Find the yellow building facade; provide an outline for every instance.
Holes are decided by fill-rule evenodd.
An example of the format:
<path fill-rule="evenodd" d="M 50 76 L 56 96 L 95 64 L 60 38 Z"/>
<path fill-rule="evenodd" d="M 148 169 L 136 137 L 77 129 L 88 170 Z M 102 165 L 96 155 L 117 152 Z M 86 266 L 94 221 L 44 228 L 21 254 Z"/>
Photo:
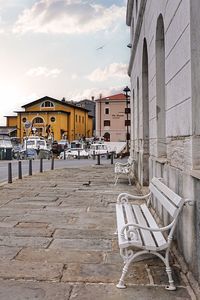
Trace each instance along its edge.
<path fill-rule="evenodd" d="M 54 140 L 66 139 L 70 141 L 82 138 L 83 137 L 92 137 L 93 130 L 92 117 L 88 115 L 88 111 L 86 109 L 79 107 L 72 103 L 64 100 L 59 100 L 46 96 L 42 98 L 29 103 L 23 106 L 22 105 L 23 111 L 17 111 L 17 116 L 7 116 L 7 126 L 17 126 L 17 136 L 22 140 L 25 136 L 34 134 L 45 137 L 50 138 Z"/>

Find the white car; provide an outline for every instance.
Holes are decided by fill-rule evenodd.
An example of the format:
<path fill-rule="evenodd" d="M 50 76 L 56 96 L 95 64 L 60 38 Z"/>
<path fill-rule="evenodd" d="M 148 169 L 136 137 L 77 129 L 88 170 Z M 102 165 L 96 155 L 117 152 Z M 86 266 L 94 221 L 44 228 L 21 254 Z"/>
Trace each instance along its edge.
<path fill-rule="evenodd" d="M 89 153 L 86 150 L 82 149 L 69 149 L 65 151 L 65 158 L 79 158 L 77 157 L 83 158 L 87 158 L 89 157 Z M 60 153 L 59 157 L 60 159 L 64 159 L 64 151 Z"/>
<path fill-rule="evenodd" d="M 108 152 L 108 148 L 107 145 L 106 145 L 102 143 L 93 143 L 95 144 L 91 144 L 89 152 L 89 155 L 92 156 L 93 154 L 96 155 L 100 154 L 101 155 L 107 155 L 109 151 Z"/>

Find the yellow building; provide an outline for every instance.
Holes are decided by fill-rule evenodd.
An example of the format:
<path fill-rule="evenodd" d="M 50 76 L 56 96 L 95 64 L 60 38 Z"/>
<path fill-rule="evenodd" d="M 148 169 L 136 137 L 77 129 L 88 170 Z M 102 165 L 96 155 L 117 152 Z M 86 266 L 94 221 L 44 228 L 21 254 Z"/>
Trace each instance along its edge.
<path fill-rule="evenodd" d="M 46 96 L 42 98 L 29 103 L 23 106 L 22 105 L 23 111 L 16 111 L 17 116 L 6 116 L 7 120 L 7 126 L 17 126 L 17 136 L 22 140 L 26 135 L 30 135 L 35 134 L 46 137 L 52 137 L 54 140 L 67 139 L 70 141 L 84 137 L 91 137 L 93 132 L 92 123 L 92 117 L 88 115 L 88 111 L 81 107 L 79 107 L 72 103 L 64 100 L 59 100 Z"/>

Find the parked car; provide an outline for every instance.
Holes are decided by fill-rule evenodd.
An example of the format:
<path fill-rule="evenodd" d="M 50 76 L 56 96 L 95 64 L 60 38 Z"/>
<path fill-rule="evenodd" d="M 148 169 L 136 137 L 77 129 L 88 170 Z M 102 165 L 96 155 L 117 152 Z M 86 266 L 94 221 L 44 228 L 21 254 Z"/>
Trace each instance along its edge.
<path fill-rule="evenodd" d="M 98 155 L 98 154 L 103 155 L 108 155 L 109 153 L 107 145 L 106 145 L 102 143 L 95 143 L 91 144 L 89 152 L 89 155 L 92 156 L 93 154 Z"/>
<path fill-rule="evenodd" d="M 37 157 L 37 151 L 35 149 L 31 148 L 27 148 L 26 150 L 22 150 L 20 153 L 19 158 L 22 159 L 36 159 Z"/>
<path fill-rule="evenodd" d="M 82 149 L 67 149 L 69 150 L 65 150 L 65 154 L 64 151 L 60 153 L 59 157 L 60 159 L 64 159 L 64 154 L 65 156 L 65 158 L 78 158 L 78 156 L 81 158 L 87 158 L 89 157 L 89 153 L 86 150 Z"/>

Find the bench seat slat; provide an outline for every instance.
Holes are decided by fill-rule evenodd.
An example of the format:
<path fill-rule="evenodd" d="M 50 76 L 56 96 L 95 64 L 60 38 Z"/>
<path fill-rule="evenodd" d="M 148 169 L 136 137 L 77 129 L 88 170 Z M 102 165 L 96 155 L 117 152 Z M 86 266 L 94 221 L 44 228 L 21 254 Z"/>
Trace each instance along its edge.
<path fill-rule="evenodd" d="M 124 227 L 125 223 L 123 208 L 124 207 L 120 204 L 116 204 L 116 209 L 117 221 L 117 225 L 118 237 L 119 245 L 124 243 L 124 239 L 121 235 L 120 233 L 122 228 Z M 127 238 L 126 235 L 125 238 Z"/>
<path fill-rule="evenodd" d="M 159 227 L 156 222 L 148 208 L 146 204 L 143 204 L 142 203 L 141 208 L 143 212 L 143 213 L 148 220 L 149 226 L 152 228 L 159 228 Z M 158 246 L 159 247 L 161 247 L 166 244 L 166 241 L 162 233 L 163 232 L 152 232 L 153 235 L 155 239 Z"/>
<path fill-rule="evenodd" d="M 176 216 L 177 212 L 177 210 L 178 210 L 176 206 L 171 203 L 168 198 L 157 189 L 157 187 L 155 187 L 151 182 L 149 188 L 150 190 L 156 198 L 162 205 L 171 216 L 172 217 L 174 218 Z"/>
<path fill-rule="evenodd" d="M 132 207 L 133 206 L 128 203 L 125 203 L 124 206 L 126 212 L 127 222 L 130 223 L 137 223 L 137 221 L 133 213 Z M 139 230 L 136 229 L 138 233 L 138 239 L 137 243 L 139 242 L 142 246 L 142 241 L 140 235 Z M 133 226 L 129 226 L 129 229 L 134 229 L 134 227 Z"/>
<path fill-rule="evenodd" d="M 123 210 L 124 204 L 116 204 L 117 225 L 118 237 L 118 243 L 120 248 L 126 248 L 129 246 L 133 244 L 133 240 L 128 240 L 127 235 L 126 229 L 124 232 L 124 237 L 121 236 L 121 231 L 123 227 L 127 224 L 125 217 L 126 212 L 127 212 L 128 208 L 127 210 L 128 205 L 125 210 L 125 214 L 124 213 L 124 208 Z M 138 240 L 134 240 L 134 244 L 137 246 L 142 246 L 142 242 L 140 237 L 140 235 Z M 128 219 L 127 214 L 126 216 L 128 222 L 129 222 L 128 220 L 131 220 L 130 214 Z M 133 222 L 133 218 L 132 221 L 130 222 Z M 132 226 L 128 227 L 131 228 L 131 227 Z M 129 215 L 129 212 L 128 213 Z M 134 222 L 135 224 L 135 221 Z"/>
<path fill-rule="evenodd" d="M 182 197 L 181 197 L 178 195 L 163 183 L 157 178 L 154 177 L 152 180 L 152 183 L 162 192 L 177 206 L 179 206 L 182 202 Z"/>
<path fill-rule="evenodd" d="M 140 229 L 141 234 L 145 248 L 151 249 L 152 250 L 156 250 L 156 246 L 157 247 L 153 238 L 151 232 L 150 232 L 146 230 Z M 145 219 L 141 210 L 141 207 L 138 205 L 132 205 L 133 211 L 134 209 L 135 214 L 137 217 L 138 224 L 140 224 L 142 226 L 149 227 L 149 225 Z"/>

